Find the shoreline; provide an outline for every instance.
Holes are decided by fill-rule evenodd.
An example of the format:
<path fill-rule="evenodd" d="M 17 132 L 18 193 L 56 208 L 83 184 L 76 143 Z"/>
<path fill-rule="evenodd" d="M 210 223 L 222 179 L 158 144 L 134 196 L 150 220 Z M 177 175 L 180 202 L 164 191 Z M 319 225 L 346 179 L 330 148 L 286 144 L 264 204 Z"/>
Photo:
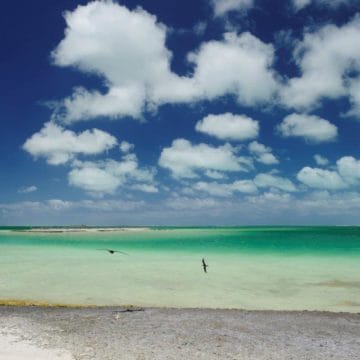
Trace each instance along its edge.
<path fill-rule="evenodd" d="M 360 321 L 360 312 L 337 311 L 321 310 L 315 310 L 297 309 L 293 310 L 279 309 L 256 309 L 234 308 L 222 308 L 200 307 L 177 307 L 173 306 L 169 307 L 165 306 L 156 306 L 136 305 L 130 304 L 108 305 L 84 304 L 50 303 L 39 301 L 8 299 L 0 299 L 0 313 L 2 308 L 10 308 L 49 309 L 58 309 L 81 310 L 92 309 L 96 310 L 109 309 L 122 309 L 129 312 L 141 310 L 142 311 L 151 309 L 177 311 L 175 310 L 194 311 L 234 311 L 241 312 L 264 313 L 268 313 L 299 314 L 303 313 L 310 314 L 321 314 L 336 315 L 340 314 L 347 315 L 358 315 Z"/>
<path fill-rule="evenodd" d="M 23 360 L 33 357 L 38 360 L 53 359 L 65 360 L 82 359 L 107 360 L 116 359 L 137 359 L 156 360 L 175 359 L 246 359 L 251 360 L 284 359 L 310 359 L 315 360 L 332 358 L 345 360 L 356 359 L 360 349 L 360 314 L 319 312 L 250 311 L 228 309 L 190 309 L 144 308 L 127 311 L 126 307 L 80 308 L 68 308 L 20 306 L 0 306 L 0 359 Z M 1 351 L 6 354 L 1 358 Z"/>
<path fill-rule="evenodd" d="M 148 231 L 152 229 L 149 227 L 48 227 L 50 228 L 44 227 L 35 228 L 20 230 L 11 230 L 12 232 L 17 233 L 44 233 L 48 234 L 55 233 L 87 233 L 110 232 L 139 232 Z"/>

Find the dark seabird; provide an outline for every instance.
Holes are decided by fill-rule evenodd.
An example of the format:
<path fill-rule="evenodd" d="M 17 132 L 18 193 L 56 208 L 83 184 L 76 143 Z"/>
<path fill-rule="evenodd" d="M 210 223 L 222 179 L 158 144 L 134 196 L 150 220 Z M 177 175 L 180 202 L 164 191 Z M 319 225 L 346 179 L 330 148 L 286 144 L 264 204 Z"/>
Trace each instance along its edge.
<path fill-rule="evenodd" d="M 109 252 L 110 254 L 119 253 L 126 255 L 128 255 L 128 254 L 122 251 L 109 249 L 105 248 L 107 249 L 96 249 L 99 250 L 103 250 Z"/>
<path fill-rule="evenodd" d="M 203 257 L 202 260 L 202 266 L 205 273 L 207 273 L 207 269 L 208 265 L 205 263 L 205 259 Z"/>

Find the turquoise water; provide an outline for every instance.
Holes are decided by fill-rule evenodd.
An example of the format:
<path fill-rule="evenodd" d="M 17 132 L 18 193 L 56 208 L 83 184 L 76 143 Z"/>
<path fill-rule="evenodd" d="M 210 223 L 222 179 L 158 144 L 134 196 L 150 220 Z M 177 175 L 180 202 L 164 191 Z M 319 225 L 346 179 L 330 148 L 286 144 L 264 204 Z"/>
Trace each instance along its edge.
<path fill-rule="evenodd" d="M 70 304 L 120 305 L 129 304 L 147 306 L 196 307 L 283 310 L 318 310 L 360 312 L 360 227 L 242 227 L 238 228 L 153 228 L 145 230 L 75 233 L 30 233 L 11 228 L 0 228 L 0 299 L 5 300 L 9 299 Z M 200 261 L 204 257 L 209 266 L 207 275 L 203 272 Z M 118 249 L 128 254 L 115 253 L 111 255 L 101 248 Z"/>

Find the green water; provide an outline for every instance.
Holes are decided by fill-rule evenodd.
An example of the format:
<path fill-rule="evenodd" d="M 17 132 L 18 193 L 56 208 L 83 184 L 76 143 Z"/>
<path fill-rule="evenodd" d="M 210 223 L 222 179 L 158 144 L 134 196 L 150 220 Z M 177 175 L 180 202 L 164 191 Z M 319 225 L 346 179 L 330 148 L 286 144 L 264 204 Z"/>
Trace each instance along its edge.
<path fill-rule="evenodd" d="M 164 306 L 288 310 L 318 310 L 360 312 L 360 227 L 243 227 L 239 228 L 153 228 L 149 230 L 90 233 L 29 233 L 10 228 L 0 228 L 0 299 L 11 299 L 70 304 Z M 129 255 L 117 253 L 112 255 L 98 249 L 103 248 L 119 249 Z M 209 266 L 207 274 L 203 272 L 200 261 L 204 257 Z"/>

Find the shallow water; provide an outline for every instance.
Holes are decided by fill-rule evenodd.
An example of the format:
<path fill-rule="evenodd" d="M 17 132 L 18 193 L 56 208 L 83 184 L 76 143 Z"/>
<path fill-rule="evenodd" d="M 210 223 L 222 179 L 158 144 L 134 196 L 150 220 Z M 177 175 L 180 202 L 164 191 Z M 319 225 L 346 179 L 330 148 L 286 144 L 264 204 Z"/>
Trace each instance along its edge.
<path fill-rule="evenodd" d="M 257 228 L 155 228 L 145 231 L 123 231 L 119 232 L 44 234 L 19 232 L 11 229 L 0 231 L 0 299 L 11 299 L 52 303 L 77 304 L 158 306 L 290 310 L 318 310 L 360 312 L 360 227 L 287 228 L 283 227 Z M 128 255 L 117 253 L 112 255 L 97 249 L 110 248 L 125 251 Z M 203 272 L 200 261 L 204 257 L 209 266 L 207 275 Z"/>

